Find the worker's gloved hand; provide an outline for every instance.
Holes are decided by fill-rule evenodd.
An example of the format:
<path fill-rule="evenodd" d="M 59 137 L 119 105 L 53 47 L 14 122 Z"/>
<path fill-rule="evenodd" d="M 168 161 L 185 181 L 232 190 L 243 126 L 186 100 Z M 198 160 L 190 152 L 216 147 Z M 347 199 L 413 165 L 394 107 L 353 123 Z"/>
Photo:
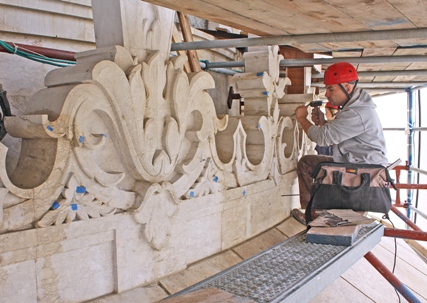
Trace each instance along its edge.
<path fill-rule="evenodd" d="M 320 107 L 314 107 L 311 114 L 311 118 L 314 124 L 319 126 L 323 126 L 326 122 L 324 114 L 319 108 Z"/>

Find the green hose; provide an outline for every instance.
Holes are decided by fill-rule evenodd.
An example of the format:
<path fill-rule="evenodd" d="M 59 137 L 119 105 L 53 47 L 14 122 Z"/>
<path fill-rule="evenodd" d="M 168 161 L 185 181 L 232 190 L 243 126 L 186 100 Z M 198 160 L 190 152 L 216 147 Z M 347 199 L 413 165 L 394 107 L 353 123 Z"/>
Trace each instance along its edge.
<path fill-rule="evenodd" d="M 17 47 L 13 47 L 7 43 L 1 40 L 0 41 L 0 46 L 2 47 L 9 52 L 37 62 L 48 64 L 60 67 L 70 66 L 71 65 L 75 65 L 76 63 L 77 62 L 67 60 L 55 59 L 44 56 L 39 54 L 28 52 L 22 50 Z"/>

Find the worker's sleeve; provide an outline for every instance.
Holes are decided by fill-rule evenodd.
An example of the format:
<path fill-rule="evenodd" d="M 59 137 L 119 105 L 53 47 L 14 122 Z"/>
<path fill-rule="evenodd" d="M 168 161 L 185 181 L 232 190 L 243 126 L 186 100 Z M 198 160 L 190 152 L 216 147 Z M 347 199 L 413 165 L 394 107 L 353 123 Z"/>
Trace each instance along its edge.
<path fill-rule="evenodd" d="M 359 135 L 365 131 L 365 126 L 360 116 L 356 111 L 352 110 L 345 110 L 338 115 L 335 119 L 327 123 L 323 126 L 318 126 L 314 125 L 309 128 L 307 134 L 310 139 L 311 140 L 322 146 L 325 146 L 334 144 L 338 144 L 344 141 Z"/>

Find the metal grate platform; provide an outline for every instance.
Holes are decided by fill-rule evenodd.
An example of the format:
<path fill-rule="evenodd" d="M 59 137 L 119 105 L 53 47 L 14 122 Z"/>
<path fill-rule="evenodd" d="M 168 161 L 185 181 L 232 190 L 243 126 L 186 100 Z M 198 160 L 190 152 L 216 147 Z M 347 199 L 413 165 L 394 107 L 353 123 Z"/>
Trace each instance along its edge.
<path fill-rule="evenodd" d="M 306 231 L 300 233 L 257 255 L 175 294 L 170 297 L 174 297 L 199 290 L 213 287 L 241 297 L 251 299 L 260 303 L 287 302 L 308 302 L 336 279 L 379 243 L 383 234 L 383 226 L 379 224 L 374 224 L 362 228 L 359 232 L 355 242 L 352 246 L 339 246 L 308 243 L 305 240 Z"/>

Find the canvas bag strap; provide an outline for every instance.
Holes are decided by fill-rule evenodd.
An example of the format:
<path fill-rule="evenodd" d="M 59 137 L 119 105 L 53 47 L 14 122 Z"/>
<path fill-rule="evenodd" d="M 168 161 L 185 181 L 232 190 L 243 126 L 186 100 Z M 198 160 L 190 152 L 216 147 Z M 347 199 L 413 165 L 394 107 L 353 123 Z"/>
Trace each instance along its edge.
<path fill-rule="evenodd" d="M 317 191 L 320 187 L 318 187 L 312 194 L 311 196 L 308 204 L 305 211 L 305 218 L 307 226 L 308 226 L 308 223 L 312 221 L 312 217 L 311 213 L 312 207 L 314 196 L 315 195 Z"/>
<path fill-rule="evenodd" d="M 320 187 L 318 187 L 315 192 L 312 193 L 308 204 L 305 211 L 305 218 L 307 226 L 310 221 L 312 221 L 312 218 L 311 213 L 314 196 L 319 188 Z M 317 164 L 313 170 L 311 177 L 314 179 L 316 179 L 318 173 L 322 165 L 332 163 L 334 162 L 321 162 Z"/>

